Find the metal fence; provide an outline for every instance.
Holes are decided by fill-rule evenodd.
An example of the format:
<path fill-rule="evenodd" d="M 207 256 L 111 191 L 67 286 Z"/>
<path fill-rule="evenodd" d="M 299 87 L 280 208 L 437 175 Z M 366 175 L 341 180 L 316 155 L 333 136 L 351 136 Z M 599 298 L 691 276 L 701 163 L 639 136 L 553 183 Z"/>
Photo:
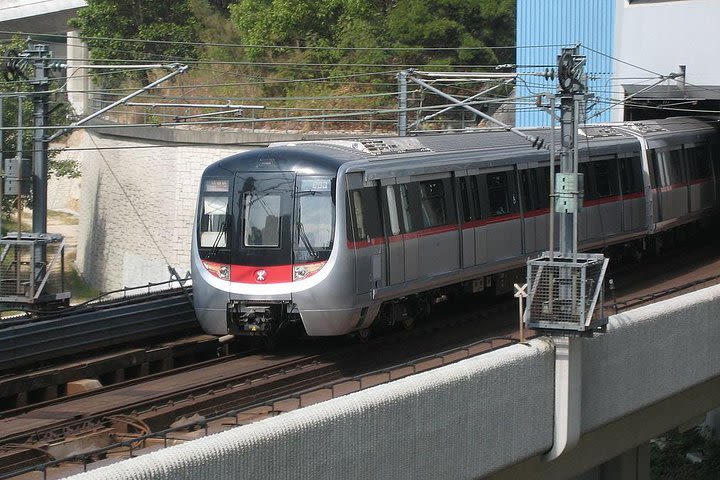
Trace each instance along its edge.
<path fill-rule="evenodd" d="M 41 296 L 53 291 L 64 292 L 64 250 L 65 246 L 63 236 L 56 234 L 44 234 L 40 235 L 23 233 L 19 237 L 12 234 L 0 239 L 0 303 L 33 303 L 39 300 Z"/>
<path fill-rule="evenodd" d="M 575 259 L 556 256 L 551 259 L 547 252 L 536 259 L 528 260 L 528 280 L 529 290 L 528 303 L 525 315 L 528 328 L 548 328 L 584 331 L 602 323 L 603 319 L 602 308 L 596 309 L 596 305 L 602 306 L 602 282 L 607 264 L 607 259 L 601 254 L 577 254 Z"/>

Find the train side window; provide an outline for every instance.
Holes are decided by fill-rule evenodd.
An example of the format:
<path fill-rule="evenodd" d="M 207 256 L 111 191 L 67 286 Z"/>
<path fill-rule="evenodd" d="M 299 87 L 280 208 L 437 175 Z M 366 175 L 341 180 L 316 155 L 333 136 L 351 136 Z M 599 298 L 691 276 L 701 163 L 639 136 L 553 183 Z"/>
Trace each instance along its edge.
<path fill-rule="evenodd" d="M 524 212 L 532 211 L 536 209 L 536 201 L 533 191 L 532 185 L 533 181 L 532 177 L 534 176 L 530 170 L 522 170 L 519 172 L 520 176 L 521 198 Z"/>
<path fill-rule="evenodd" d="M 690 180 L 695 180 L 711 178 L 712 176 L 712 170 L 710 162 L 710 157 L 707 145 L 700 145 L 686 150 L 686 154 L 688 161 L 688 176 Z"/>
<path fill-rule="evenodd" d="M 578 167 L 578 173 L 583 174 L 584 189 L 583 196 L 584 200 L 593 200 L 598 198 L 592 186 L 591 177 L 591 170 L 588 163 L 580 163 Z"/>
<path fill-rule="evenodd" d="M 422 223 L 424 228 L 427 228 L 446 224 L 448 215 L 446 211 L 444 185 L 442 180 L 436 180 L 420 182 L 418 185 L 420 194 L 420 204 L 422 216 Z"/>
<path fill-rule="evenodd" d="M 497 216 L 511 213 L 511 196 L 507 172 L 496 172 L 494 173 L 487 173 L 486 178 L 489 210 L 490 216 Z M 516 208 L 517 204 L 516 196 L 513 199 Z"/>
<path fill-rule="evenodd" d="M 387 203 L 389 220 L 390 228 L 392 235 L 398 235 L 400 232 L 400 226 L 399 221 L 397 204 L 395 194 L 395 187 L 392 185 L 387 185 L 386 188 Z"/>
<path fill-rule="evenodd" d="M 461 177 L 461 189 L 465 186 L 465 191 L 463 194 L 464 220 L 467 222 L 481 219 L 480 196 L 478 185 L 478 176 Z"/>
<path fill-rule="evenodd" d="M 360 190 L 351 191 L 352 201 L 353 222 L 355 238 L 359 240 L 367 238 L 364 216 L 362 205 L 362 199 Z"/>
<path fill-rule="evenodd" d="M 609 197 L 617 194 L 617 176 L 613 168 L 613 163 L 609 160 L 599 160 L 591 163 L 593 180 L 595 191 L 595 196 L 598 198 Z"/>
<path fill-rule="evenodd" d="M 403 229 L 404 233 L 408 233 L 413 232 L 413 222 L 412 217 L 410 195 L 409 188 L 409 184 L 403 184 L 399 186 L 400 196 L 400 200 L 403 224 Z"/>
<path fill-rule="evenodd" d="M 669 185 L 685 183 L 685 178 L 682 159 L 682 150 L 677 149 L 669 152 L 669 162 L 667 155 L 666 158 Z"/>
<path fill-rule="evenodd" d="M 538 193 L 538 208 L 549 208 L 550 204 L 550 166 L 537 168 L 537 181 L 536 185 Z"/>
<path fill-rule="evenodd" d="M 662 169 L 663 163 L 662 154 L 654 150 L 650 150 L 648 153 L 650 164 L 650 173 L 651 187 L 656 188 L 661 187 L 665 185 L 665 176 L 663 168 Z"/>
<path fill-rule="evenodd" d="M 620 190 L 623 195 L 640 192 L 643 190 L 641 166 L 639 156 L 627 157 L 618 159 L 618 164 L 620 180 Z"/>
<path fill-rule="evenodd" d="M 351 191 L 351 210 L 353 217 L 354 232 L 356 241 L 366 240 L 383 236 L 377 193 L 375 187 L 365 187 L 365 188 Z"/>
<path fill-rule="evenodd" d="M 525 213 L 526 212 L 549 207 L 549 200 L 547 192 L 549 181 L 549 167 L 538 168 L 523 170 L 519 172 L 520 176 L 520 183 L 523 205 Z"/>

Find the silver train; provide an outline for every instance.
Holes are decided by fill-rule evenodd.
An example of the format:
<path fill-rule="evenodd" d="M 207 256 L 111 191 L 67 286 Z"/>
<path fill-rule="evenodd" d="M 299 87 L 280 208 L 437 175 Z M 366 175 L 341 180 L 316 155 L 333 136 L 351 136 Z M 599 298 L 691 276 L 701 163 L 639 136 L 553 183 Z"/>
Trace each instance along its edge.
<path fill-rule="evenodd" d="M 308 336 L 333 336 L 356 332 L 363 335 L 373 323 L 409 325 L 427 313 L 431 305 L 457 290 L 503 292 L 523 278 L 526 259 L 548 249 L 549 201 L 549 156 L 508 131 L 489 131 L 409 137 L 287 143 L 230 156 L 209 166 L 202 175 L 192 248 L 193 297 L 197 316 L 205 332 L 218 335 L 273 335 L 287 326 L 302 326 Z M 580 131 L 579 154 L 585 189 L 578 234 L 582 250 L 611 247 L 638 252 L 657 245 L 683 229 L 679 227 L 715 214 L 720 200 L 720 139 L 717 119 L 682 118 L 586 126 Z M 551 131 L 537 128 L 527 132 L 551 142 Z"/>

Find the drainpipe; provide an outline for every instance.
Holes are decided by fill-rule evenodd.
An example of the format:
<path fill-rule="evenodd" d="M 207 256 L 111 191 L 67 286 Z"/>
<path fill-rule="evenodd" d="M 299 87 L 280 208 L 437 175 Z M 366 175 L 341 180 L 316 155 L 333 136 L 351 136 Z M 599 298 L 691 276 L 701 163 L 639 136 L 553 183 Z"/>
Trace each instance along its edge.
<path fill-rule="evenodd" d="M 555 394 L 553 447 L 542 457 L 546 461 L 551 461 L 559 457 L 564 451 L 572 449 L 578 442 L 581 432 L 582 361 L 582 338 L 577 336 L 555 336 L 551 338 L 555 346 Z"/>

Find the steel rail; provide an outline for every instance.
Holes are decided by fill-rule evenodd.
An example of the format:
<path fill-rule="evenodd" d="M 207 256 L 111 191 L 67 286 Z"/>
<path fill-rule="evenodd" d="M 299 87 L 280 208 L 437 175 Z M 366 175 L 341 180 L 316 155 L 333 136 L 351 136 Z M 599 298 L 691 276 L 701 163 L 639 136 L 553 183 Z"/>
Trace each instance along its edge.
<path fill-rule="evenodd" d="M 12 326 L 0 330 L 0 372 L 29 367 L 40 362 L 53 360 L 131 342 L 136 342 L 197 329 L 198 325 L 189 297 L 181 288 L 157 294 L 117 301 L 64 315 Z"/>

